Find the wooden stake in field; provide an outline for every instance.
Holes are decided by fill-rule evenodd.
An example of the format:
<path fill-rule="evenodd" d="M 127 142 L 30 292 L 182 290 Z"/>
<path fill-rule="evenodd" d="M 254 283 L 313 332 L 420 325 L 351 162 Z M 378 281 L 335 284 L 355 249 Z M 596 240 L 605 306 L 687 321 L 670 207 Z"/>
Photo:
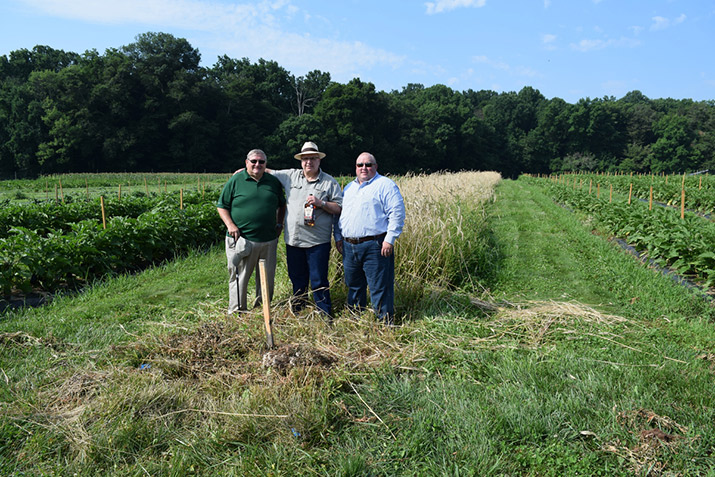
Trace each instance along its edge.
<path fill-rule="evenodd" d="M 101 211 L 102 219 L 103 229 L 106 229 L 106 222 L 105 209 L 104 200 L 103 196 L 100 196 Z"/>
<path fill-rule="evenodd" d="M 181 188 L 180 191 L 180 209 L 183 209 L 183 188 Z"/>
<path fill-rule="evenodd" d="M 121 199 L 121 188 L 122 188 L 121 184 L 119 184 L 118 189 L 118 200 L 120 203 Z"/>
<path fill-rule="evenodd" d="M 651 184 L 650 188 L 649 199 L 649 210 L 652 210 L 653 196 L 653 187 Z"/>
<path fill-rule="evenodd" d="M 266 271 L 266 259 L 259 259 L 259 269 L 261 289 L 262 302 L 266 335 L 267 345 L 270 350 L 275 346 L 272 331 L 272 321 L 270 311 L 270 302 Z"/>
<path fill-rule="evenodd" d="M 601 198 L 600 197 L 600 183 L 597 183 L 597 199 Z"/>
<path fill-rule="evenodd" d="M 62 184 L 61 179 L 59 179 L 59 183 L 60 193 L 62 204 L 65 204 L 65 200 L 64 197 Z"/>
<path fill-rule="evenodd" d="M 685 190 L 683 187 L 681 190 L 681 219 L 684 219 L 685 203 Z"/>
<path fill-rule="evenodd" d="M 59 201 L 58 188 L 57 184 L 55 184 L 55 202 L 58 203 Z"/>
<path fill-rule="evenodd" d="M 591 195 L 592 191 L 592 179 L 590 179 L 589 182 L 589 195 Z"/>
<path fill-rule="evenodd" d="M 701 190 L 702 186 L 702 176 L 700 176 L 699 179 L 699 188 L 697 189 Z"/>
<path fill-rule="evenodd" d="M 633 185 L 634 184 L 630 183 L 629 191 L 628 202 L 629 206 L 631 203 L 632 193 Z"/>
<path fill-rule="evenodd" d="M 612 201 L 612 196 L 613 186 L 614 185 L 610 184 L 609 189 L 609 203 L 613 202 Z"/>

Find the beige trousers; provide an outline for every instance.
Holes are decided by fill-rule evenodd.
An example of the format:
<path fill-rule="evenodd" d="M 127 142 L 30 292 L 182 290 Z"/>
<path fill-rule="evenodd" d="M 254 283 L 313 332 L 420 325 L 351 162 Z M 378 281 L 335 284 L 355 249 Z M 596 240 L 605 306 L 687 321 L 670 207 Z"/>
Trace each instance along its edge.
<path fill-rule="evenodd" d="M 268 285 L 269 302 L 273 297 L 278 238 L 268 242 L 252 242 L 252 253 L 238 262 L 237 266 L 233 265 L 233 256 L 235 252 L 235 240 L 228 235 L 225 240 L 225 244 L 229 275 L 229 301 L 228 314 L 234 313 L 238 310 L 247 310 L 247 289 L 252 273 L 256 271 L 255 283 L 256 287 L 256 303 L 260 302 L 262 295 L 259 271 L 257 266 L 260 259 L 266 259 L 266 277 Z"/>

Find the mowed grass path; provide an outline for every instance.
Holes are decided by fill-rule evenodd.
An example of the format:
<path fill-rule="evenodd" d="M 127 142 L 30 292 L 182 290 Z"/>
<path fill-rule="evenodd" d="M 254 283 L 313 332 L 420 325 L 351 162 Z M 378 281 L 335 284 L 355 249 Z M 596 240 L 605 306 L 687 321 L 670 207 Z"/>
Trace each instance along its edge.
<path fill-rule="evenodd" d="M 622 313 L 632 317 L 655 318 L 673 313 L 685 316 L 696 316 L 703 312 L 701 300 L 655 270 L 646 267 L 584 223 L 587 219 L 557 205 L 537 188 L 520 181 L 504 181 L 498 190 L 494 213 L 493 229 L 498 241 L 501 260 L 494 289 L 496 296 L 511 300 L 574 300 L 595 306 L 604 311 Z"/>

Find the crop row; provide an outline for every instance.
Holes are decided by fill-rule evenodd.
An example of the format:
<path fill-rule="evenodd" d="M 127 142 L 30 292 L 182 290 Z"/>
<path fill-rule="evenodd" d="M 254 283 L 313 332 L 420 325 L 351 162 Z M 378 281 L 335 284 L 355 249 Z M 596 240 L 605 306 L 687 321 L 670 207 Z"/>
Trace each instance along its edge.
<path fill-rule="evenodd" d="M 211 183 L 215 185 L 223 183 L 230 177 L 230 173 L 215 174 L 179 173 L 74 173 L 70 174 L 64 174 L 43 176 L 36 179 L 21 179 L 0 181 L 0 191 L 50 192 L 53 188 L 62 186 L 66 189 L 83 189 L 87 187 L 116 187 L 121 184 L 126 188 L 137 190 L 154 189 L 162 189 L 166 184 L 175 185 L 183 185 L 187 187 Z"/>
<path fill-rule="evenodd" d="M 105 275 L 137 270 L 173 257 L 194 248 L 209 246 L 219 241 L 225 230 L 213 202 L 205 201 L 180 208 L 175 204 L 160 204 L 134 217 L 114 217 L 109 221 L 106 230 L 98 220 L 82 220 L 69 224 L 69 232 L 62 229 L 40 232 L 24 227 L 12 227 L 7 237 L 0 239 L 0 289 L 5 297 L 17 289 L 27 292 L 33 289 L 52 291 L 66 287 L 72 288 L 100 278 Z"/>
<path fill-rule="evenodd" d="M 17 227 L 29 229 L 44 237 L 50 233 L 69 232 L 72 228 L 72 224 L 85 220 L 92 220 L 98 223 L 102 224 L 102 201 L 104 205 L 104 214 L 105 220 L 115 217 L 135 218 L 156 207 L 170 206 L 179 207 L 185 204 L 196 204 L 205 200 L 216 200 L 218 191 L 211 191 L 204 195 L 194 193 L 188 194 L 180 198 L 178 193 L 145 196 L 141 193 L 124 196 L 120 199 L 118 197 L 98 198 L 92 200 L 76 199 L 69 195 L 64 203 L 53 201 L 38 201 L 22 204 L 7 202 L 0 204 L 0 238 L 6 238 L 13 227 Z"/>
<path fill-rule="evenodd" d="M 666 207 L 654 207 L 650 211 L 647 203 L 633 200 L 630 204 L 620 195 L 617 200 L 611 200 L 610 194 L 602 194 L 598 199 L 594 193 L 589 194 L 587 189 L 574 188 L 564 183 L 541 179 L 523 177 L 521 180 L 533 181 L 541 185 L 555 201 L 588 214 L 600 227 L 609 233 L 624 240 L 641 252 L 646 252 L 649 257 L 661 265 L 675 269 L 681 274 L 695 277 L 709 287 L 715 286 L 715 223 L 688 212 L 681 220 L 679 210 Z"/>
<path fill-rule="evenodd" d="M 612 187 L 614 192 L 633 195 L 631 197 L 650 201 L 651 187 L 654 201 L 676 206 L 681 204 L 682 191 L 685 190 L 685 208 L 705 214 L 712 215 L 715 210 L 715 178 L 707 175 L 673 176 L 641 175 L 608 175 L 591 173 L 593 174 L 567 174 L 552 178 L 558 182 L 584 189 L 589 187 L 594 189 L 598 186 L 603 190 L 608 190 Z"/>

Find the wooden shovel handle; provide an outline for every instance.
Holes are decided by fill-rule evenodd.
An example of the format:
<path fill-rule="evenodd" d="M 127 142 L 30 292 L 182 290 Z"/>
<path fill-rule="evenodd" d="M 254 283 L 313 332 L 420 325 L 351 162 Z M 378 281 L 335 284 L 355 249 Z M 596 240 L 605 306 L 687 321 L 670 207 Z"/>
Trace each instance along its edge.
<path fill-rule="evenodd" d="M 266 332 L 267 345 L 269 349 L 274 348 L 274 342 L 272 332 L 272 327 L 270 311 L 270 302 L 266 271 L 265 259 L 259 259 L 259 271 L 261 287 L 262 301 L 264 321 Z"/>

